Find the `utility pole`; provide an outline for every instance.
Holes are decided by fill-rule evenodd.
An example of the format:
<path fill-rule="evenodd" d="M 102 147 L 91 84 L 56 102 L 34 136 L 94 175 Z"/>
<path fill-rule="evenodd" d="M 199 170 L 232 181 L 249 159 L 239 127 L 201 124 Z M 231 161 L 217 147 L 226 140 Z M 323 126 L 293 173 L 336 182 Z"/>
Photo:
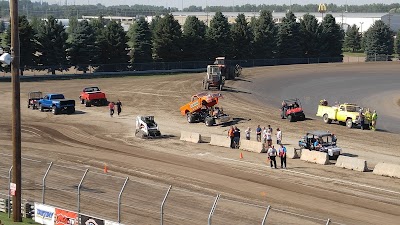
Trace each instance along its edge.
<path fill-rule="evenodd" d="M 12 180 L 16 185 L 16 189 L 15 194 L 13 197 L 13 222 L 22 222 L 21 207 L 21 183 L 22 185 L 21 178 L 21 121 L 20 98 L 20 84 L 19 71 L 20 55 L 19 34 L 18 27 L 19 29 L 18 6 L 18 0 L 10 0 L 10 15 L 11 37 L 11 55 L 12 59 L 11 64 L 12 86 L 12 134 L 13 156 L 13 173 Z"/>

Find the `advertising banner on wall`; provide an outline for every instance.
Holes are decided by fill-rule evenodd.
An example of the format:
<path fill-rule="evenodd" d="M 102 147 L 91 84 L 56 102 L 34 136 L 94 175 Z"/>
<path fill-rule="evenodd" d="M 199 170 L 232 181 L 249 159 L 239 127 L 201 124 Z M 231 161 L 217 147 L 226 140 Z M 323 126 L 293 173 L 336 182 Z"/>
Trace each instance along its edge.
<path fill-rule="evenodd" d="M 119 223 L 106 220 L 105 221 L 105 225 L 125 225 L 120 223 Z"/>
<path fill-rule="evenodd" d="M 38 203 L 35 202 L 35 222 L 46 225 L 54 225 L 55 212 L 55 208 L 51 206 L 45 205 Z"/>
<path fill-rule="evenodd" d="M 105 225 L 104 220 L 95 218 L 90 216 L 82 215 L 80 215 L 81 225 Z"/>
<path fill-rule="evenodd" d="M 55 225 L 78 225 L 78 214 L 75 212 L 70 211 L 61 209 L 60 208 L 56 208 L 55 211 Z"/>

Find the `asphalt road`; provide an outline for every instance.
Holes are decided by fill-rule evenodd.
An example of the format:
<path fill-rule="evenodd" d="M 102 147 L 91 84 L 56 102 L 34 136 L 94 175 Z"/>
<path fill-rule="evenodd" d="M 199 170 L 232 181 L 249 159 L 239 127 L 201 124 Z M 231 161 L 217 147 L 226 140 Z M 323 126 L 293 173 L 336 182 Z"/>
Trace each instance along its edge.
<path fill-rule="evenodd" d="M 378 129 L 395 133 L 400 133 L 400 109 L 399 105 L 400 93 L 400 64 L 395 62 L 389 63 L 351 64 L 337 64 L 337 66 L 328 65 L 324 68 L 307 65 L 300 69 L 288 66 L 281 69 L 273 68 L 266 74 L 262 76 L 249 76 L 248 82 L 242 82 L 240 86 L 251 93 L 253 98 L 265 104 L 275 105 L 278 109 L 282 100 L 289 98 L 299 98 L 302 104 L 307 117 L 315 119 L 320 119 L 322 124 L 322 119 L 315 116 L 320 99 L 327 99 L 330 104 L 337 102 L 348 102 L 355 103 L 372 110 L 376 109 L 378 114 L 378 120 L 377 125 Z"/>

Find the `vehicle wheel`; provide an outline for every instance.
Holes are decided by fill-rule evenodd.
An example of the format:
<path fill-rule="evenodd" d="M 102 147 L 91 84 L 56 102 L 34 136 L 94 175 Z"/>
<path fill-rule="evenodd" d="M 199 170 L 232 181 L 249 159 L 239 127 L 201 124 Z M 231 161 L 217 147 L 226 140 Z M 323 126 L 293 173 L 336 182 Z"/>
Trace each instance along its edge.
<path fill-rule="evenodd" d="M 80 96 L 80 103 L 83 104 L 85 103 L 84 98 L 83 100 Z"/>
<path fill-rule="evenodd" d="M 298 119 L 300 121 L 304 121 L 305 119 L 305 114 L 304 113 L 300 115 Z"/>
<path fill-rule="evenodd" d="M 290 122 L 295 122 L 296 120 L 295 116 L 291 115 L 288 115 L 287 118 Z"/>
<path fill-rule="evenodd" d="M 55 116 L 56 115 L 58 114 L 58 110 L 56 106 L 53 106 L 52 108 L 52 112 Z"/>
<path fill-rule="evenodd" d="M 194 121 L 194 116 L 189 112 L 186 114 L 188 123 L 193 123 Z"/>
<path fill-rule="evenodd" d="M 85 101 L 85 107 L 90 107 L 91 105 L 90 101 L 86 100 Z"/>
<path fill-rule="evenodd" d="M 206 81 L 205 88 L 205 90 L 209 90 L 210 88 L 209 89 L 209 85 Z"/>
<path fill-rule="evenodd" d="M 340 155 L 333 155 L 335 156 L 330 156 L 329 159 L 332 160 L 337 160 L 339 156 Z"/>
<path fill-rule="evenodd" d="M 329 124 L 333 121 L 332 120 L 328 118 L 328 114 L 324 114 L 323 117 L 323 119 L 324 123 Z"/>
<path fill-rule="evenodd" d="M 74 108 L 69 108 L 68 110 L 68 114 L 72 114 L 75 113 L 75 108 L 73 107 Z"/>
<path fill-rule="evenodd" d="M 205 125 L 208 126 L 213 126 L 215 123 L 215 119 L 212 117 L 209 117 L 205 118 Z"/>
<path fill-rule="evenodd" d="M 346 122 L 346 127 L 350 129 L 351 128 L 353 127 L 353 123 L 351 119 L 347 119 Z"/>
<path fill-rule="evenodd" d="M 36 104 L 33 104 L 32 106 L 32 110 L 38 109 L 37 108 Z"/>
<path fill-rule="evenodd" d="M 39 105 L 40 111 L 43 112 L 44 112 L 44 107 L 41 105 Z"/>

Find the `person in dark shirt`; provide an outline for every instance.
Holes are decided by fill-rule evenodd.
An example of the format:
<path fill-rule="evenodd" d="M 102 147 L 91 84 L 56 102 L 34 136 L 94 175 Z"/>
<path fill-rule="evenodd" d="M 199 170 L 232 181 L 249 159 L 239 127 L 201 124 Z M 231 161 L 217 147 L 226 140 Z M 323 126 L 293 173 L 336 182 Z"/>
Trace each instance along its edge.
<path fill-rule="evenodd" d="M 119 116 L 122 111 L 122 104 L 120 100 L 118 98 L 117 104 L 116 102 L 117 109 L 117 113 Z"/>
<path fill-rule="evenodd" d="M 234 136 L 234 142 L 235 148 L 238 148 L 240 143 L 240 129 L 235 126 L 233 134 Z"/>

